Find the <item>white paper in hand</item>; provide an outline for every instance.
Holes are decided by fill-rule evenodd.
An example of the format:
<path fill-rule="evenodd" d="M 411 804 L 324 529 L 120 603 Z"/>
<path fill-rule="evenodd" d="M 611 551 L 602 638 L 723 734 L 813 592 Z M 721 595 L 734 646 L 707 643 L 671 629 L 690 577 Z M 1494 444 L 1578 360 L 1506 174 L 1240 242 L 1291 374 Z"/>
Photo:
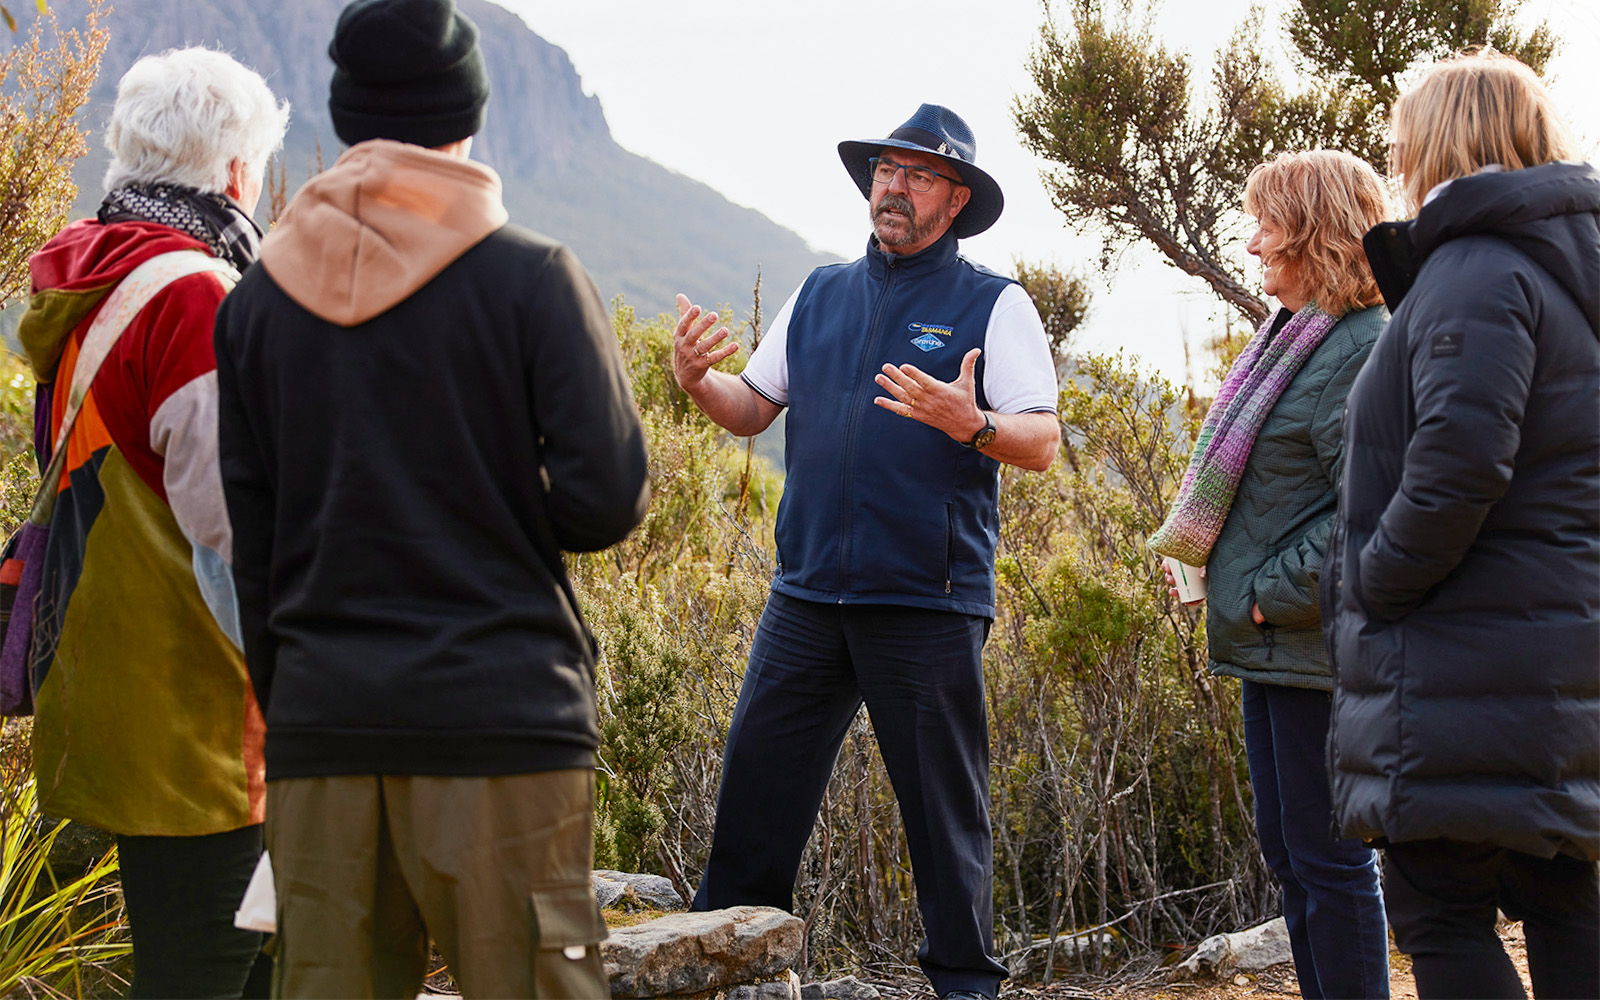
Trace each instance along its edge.
<path fill-rule="evenodd" d="M 263 852 L 248 885 L 240 906 L 236 912 L 234 920 L 235 926 L 241 929 L 271 933 L 276 933 L 276 898 L 272 867 L 269 855 Z"/>

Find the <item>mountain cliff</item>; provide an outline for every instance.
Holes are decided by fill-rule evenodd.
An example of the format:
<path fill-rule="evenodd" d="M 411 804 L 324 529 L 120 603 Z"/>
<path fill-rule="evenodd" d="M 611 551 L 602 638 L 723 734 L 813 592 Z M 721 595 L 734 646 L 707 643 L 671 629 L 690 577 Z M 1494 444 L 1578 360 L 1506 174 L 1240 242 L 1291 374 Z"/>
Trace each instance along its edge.
<path fill-rule="evenodd" d="M 513 221 L 569 244 L 587 266 L 605 297 L 621 294 L 644 315 L 669 310 L 677 290 L 707 304 L 747 301 L 759 264 L 768 296 L 785 297 L 811 269 L 834 258 L 812 251 L 800 237 L 753 210 L 734 205 L 711 188 L 621 148 L 612 139 L 598 98 L 586 94 L 566 52 L 539 37 L 515 14 L 485 0 L 458 0 L 460 8 L 478 24 L 492 89 L 486 125 L 474 143 L 473 156 L 495 168 L 505 181 L 505 200 Z M 90 214 L 98 205 L 106 159 L 98 134 L 108 115 L 120 75 L 140 56 L 187 44 L 220 48 L 260 72 L 293 109 L 282 160 L 290 192 L 341 150 L 325 104 L 332 65 L 325 52 L 343 0 L 288 0 L 278 5 L 249 0 L 119 0 L 105 20 L 111 35 L 88 116 L 92 152 L 74 172 L 80 188 L 78 214 Z M 65 26 L 82 23 L 87 0 L 52 0 L 51 7 Z"/>

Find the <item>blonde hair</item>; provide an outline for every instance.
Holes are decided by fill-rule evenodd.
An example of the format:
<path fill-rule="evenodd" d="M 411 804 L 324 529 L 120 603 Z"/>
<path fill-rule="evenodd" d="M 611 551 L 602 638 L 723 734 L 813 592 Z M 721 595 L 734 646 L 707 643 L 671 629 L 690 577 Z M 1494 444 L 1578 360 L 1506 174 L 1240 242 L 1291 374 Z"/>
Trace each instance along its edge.
<path fill-rule="evenodd" d="M 1449 59 L 1432 66 L 1417 85 L 1397 100 L 1392 113 L 1395 143 L 1390 154 L 1390 172 L 1400 178 L 1402 191 L 1413 214 L 1420 208 L 1428 192 L 1445 181 L 1470 175 L 1492 163 L 1512 171 L 1576 157 L 1576 146 L 1542 82 L 1530 68 L 1516 59 L 1489 49 Z"/>
<path fill-rule="evenodd" d="M 1390 211 L 1386 188 L 1369 163 L 1342 151 L 1318 150 L 1281 154 L 1251 171 L 1243 197 L 1244 210 L 1280 231 L 1282 240 L 1265 263 L 1276 267 L 1280 275 L 1300 286 L 1309 300 L 1328 313 L 1337 317 L 1356 307 L 1376 305 L 1382 300 L 1365 255 L 1361 238 Z"/>

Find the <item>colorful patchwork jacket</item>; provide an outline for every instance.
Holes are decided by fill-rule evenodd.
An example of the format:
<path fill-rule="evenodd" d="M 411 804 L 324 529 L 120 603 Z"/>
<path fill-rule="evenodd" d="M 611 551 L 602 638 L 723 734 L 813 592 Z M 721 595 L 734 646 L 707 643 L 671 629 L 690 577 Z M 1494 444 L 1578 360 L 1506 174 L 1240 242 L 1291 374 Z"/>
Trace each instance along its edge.
<path fill-rule="evenodd" d="M 217 464 L 216 370 L 212 345 L 213 317 L 226 289 L 216 274 L 181 277 L 157 294 L 126 329 L 99 370 L 65 447 L 69 450 L 45 557 L 33 662 L 36 714 L 32 745 L 41 807 L 46 813 L 94 824 L 120 834 L 184 836 L 221 832 L 263 821 L 263 727 L 240 652 L 217 622 L 197 581 L 197 567 L 216 566 L 231 556 L 231 537 Z M 30 260 L 33 294 L 18 333 L 40 384 L 36 442 L 42 466 L 50 457 L 83 337 L 105 298 L 123 276 L 154 255 L 205 246 L 171 228 L 140 222 L 107 225 L 89 219 L 69 225 Z"/>

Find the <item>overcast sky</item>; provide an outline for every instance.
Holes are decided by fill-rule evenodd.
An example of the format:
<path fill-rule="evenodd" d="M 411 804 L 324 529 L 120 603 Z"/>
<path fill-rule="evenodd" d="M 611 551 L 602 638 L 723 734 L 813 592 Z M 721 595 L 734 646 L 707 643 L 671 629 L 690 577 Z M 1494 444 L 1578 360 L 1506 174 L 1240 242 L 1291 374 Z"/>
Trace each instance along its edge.
<path fill-rule="evenodd" d="M 1006 196 L 1006 212 L 989 232 L 962 242 L 967 256 L 1007 273 L 1015 256 L 1088 271 L 1096 289 L 1093 312 L 1079 343 L 1100 350 L 1123 345 L 1175 380 L 1182 379 L 1184 331 L 1197 342 L 1219 326 L 1224 313 L 1202 283 L 1160 263 L 1153 250 L 1129 252 L 1108 276 L 1097 271 L 1101 240 L 1068 231 L 1038 180 L 1042 163 L 1024 151 L 1009 118 L 1013 98 L 1031 86 L 1024 66 L 1045 13 L 1035 0 L 997 0 L 985 5 L 947 0 L 878 3 L 843 0 L 774 3 L 766 0 L 586 0 L 577 4 L 533 0 L 496 0 L 519 13 L 538 34 L 567 51 L 589 92 L 599 96 L 615 139 L 623 146 L 714 187 L 735 202 L 758 209 L 820 249 L 853 259 L 863 251 L 868 230 L 864 200 L 842 170 L 835 148 L 839 140 L 880 138 L 906 120 L 921 102 L 946 104 L 967 119 L 977 137 L 977 163 L 998 180 Z M 1592 160 L 1600 142 L 1600 4 L 1593 0 L 1526 0 L 1524 17 L 1550 20 L 1565 44 L 1552 69 L 1553 92 L 1577 129 Z M 1249 0 L 1168 3 L 1157 15 L 1156 32 L 1170 47 L 1190 50 L 1205 65 L 1248 12 Z M 1267 0 L 1267 37 L 1282 58 L 1281 0 Z M 643 312 L 663 311 L 669 303 L 630 303 Z M 746 289 L 728 289 L 726 299 L 738 304 Z"/>

